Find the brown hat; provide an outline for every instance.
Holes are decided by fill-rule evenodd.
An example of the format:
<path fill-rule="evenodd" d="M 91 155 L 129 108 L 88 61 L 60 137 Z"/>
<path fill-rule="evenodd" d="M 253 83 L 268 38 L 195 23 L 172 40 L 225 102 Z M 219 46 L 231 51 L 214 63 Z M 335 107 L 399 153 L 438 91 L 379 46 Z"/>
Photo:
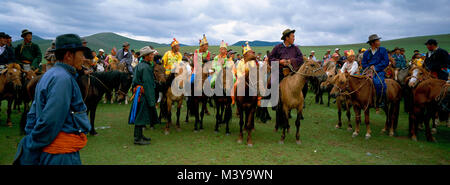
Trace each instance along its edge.
<path fill-rule="evenodd" d="M 374 34 L 369 36 L 369 41 L 366 43 L 369 43 L 376 40 L 380 40 L 382 38 L 377 36 L 379 35 L 375 34 Z"/>
<path fill-rule="evenodd" d="M 285 29 L 287 30 L 283 31 L 281 39 L 282 40 L 286 39 L 284 38 L 288 36 L 289 36 L 290 33 L 295 33 L 295 30 Z"/>
<path fill-rule="evenodd" d="M 28 34 L 32 34 L 32 32 L 28 31 L 30 30 L 25 29 L 23 30 L 22 31 L 21 37 L 24 38 L 24 36 Z"/>

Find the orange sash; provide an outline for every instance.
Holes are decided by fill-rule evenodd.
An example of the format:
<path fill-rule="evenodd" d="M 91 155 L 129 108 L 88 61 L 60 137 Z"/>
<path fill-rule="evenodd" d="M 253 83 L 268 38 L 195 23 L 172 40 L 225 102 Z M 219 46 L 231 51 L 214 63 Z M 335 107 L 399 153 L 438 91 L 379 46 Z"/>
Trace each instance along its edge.
<path fill-rule="evenodd" d="M 60 132 L 52 143 L 44 148 L 43 151 L 44 152 L 52 154 L 64 154 L 76 152 L 84 148 L 87 143 L 87 137 L 83 132 L 79 135 L 71 133 Z"/>

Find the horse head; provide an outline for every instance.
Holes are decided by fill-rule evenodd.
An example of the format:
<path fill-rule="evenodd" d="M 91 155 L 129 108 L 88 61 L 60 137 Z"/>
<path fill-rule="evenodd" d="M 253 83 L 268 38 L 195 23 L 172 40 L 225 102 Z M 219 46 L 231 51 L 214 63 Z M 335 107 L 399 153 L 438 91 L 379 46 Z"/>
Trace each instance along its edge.
<path fill-rule="evenodd" d="M 312 60 L 306 60 L 306 61 L 300 68 L 297 73 L 299 73 L 308 77 L 316 77 L 320 79 L 318 80 L 323 80 L 327 78 L 327 76 L 320 64 Z"/>
<path fill-rule="evenodd" d="M 13 63 L 11 65 L 10 63 L 4 71 L 2 71 L 2 74 L 6 75 L 6 84 L 10 84 L 17 90 L 21 88 L 22 84 L 21 78 L 22 76 L 22 70 L 19 64 Z"/>
<path fill-rule="evenodd" d="M 117 92 L 117 101 L 120 102 L 124 101 L 127 97 L 127 94 L 132 84 L 132 80 L 131 73 L 124 72 L 120 72 L 120 81 L 119 88 Z"/>
<path fill-rule="evenodd" d="M 330 93 L 331 96 L 335 98 L 346 91 L 348 91 L 348 88 L 349 84 L 348 80 L 350 76 L 351 75 L 347 72 L 343 73 L 340 73 L 334 76 L 331 82 L 333 82 L 334 86 L 331 92 Z"/>
<path fill-rule="evenodd" d="M 27 71 L 23 70 L 22 71 L 24 75 L 25 80 L 29 81 L 35 78 L 36 77 L 39 70 L 40 69 L 37 69 L 35 70 L 34 71 L 32 70 Z"/>
<path fill-rule="evenodd" d="M 162 84 L 166 83 L 167 78 L 165 72 L 166 70 L 162 64 L 155 64 L 154 67 L 154 73 L 155 79 L 158 83 Z"/>
<path fill-rule="evenodd" d="M 411 76 L 405 79 L 406 80 L 408 81 L 408 85 L 410 88 L 414 88 L 415 87 L 421 82 L 427 79 L 431 78 L 431 74 L 424 68 L 422 67 L 417 67 L 419 66 L 415 67 L 412 67 L 414 68 L 410 69 L 408 74 Z"/>

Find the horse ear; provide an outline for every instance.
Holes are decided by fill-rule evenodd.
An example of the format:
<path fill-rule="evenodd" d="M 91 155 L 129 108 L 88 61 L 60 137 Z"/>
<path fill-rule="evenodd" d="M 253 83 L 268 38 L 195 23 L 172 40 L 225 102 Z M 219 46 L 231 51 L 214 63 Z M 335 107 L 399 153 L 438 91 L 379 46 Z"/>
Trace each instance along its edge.
<path fill-rule="evenodd" d="M 3 69 L 0 73 L 0 74 L 4 74 L 8 69 Z"/>

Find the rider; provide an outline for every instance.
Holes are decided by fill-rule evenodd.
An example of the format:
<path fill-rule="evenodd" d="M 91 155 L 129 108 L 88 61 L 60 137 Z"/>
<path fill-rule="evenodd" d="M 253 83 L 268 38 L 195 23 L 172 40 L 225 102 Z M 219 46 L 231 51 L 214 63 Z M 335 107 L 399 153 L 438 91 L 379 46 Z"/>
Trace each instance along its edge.
<path fill-rule="evenodd" d="M 19 63 L 24 70 L 31 70 L 38 69 L 42 59 L 42 54 L 40 49 L 38 45 L 32 42 L 32 32 L 31 32 L 26 29 L 24 31 L 23 29 L 21 36 L 23 39 L 23 43 L 20 43 L 15 49 L 15 58 L 17 62 L 18 63 Z"/>
<path fill-rule="evenodd" d="M 211 86 L 212 88 L 215 87 L 215 82 L 217 78 L 217 74 L 223 69 L 229 68 L 233 71 L 234 66 L 234 62 L 228 58 L 227 53 L 228 55 L 227 48 L 227 44 L 222 40 L 219 51 L 220 52 L 219 55 L 216 56 L 212 62 L 212 68 L 214 71 L 214 73 L 211 78 Z M 234 75 L 233 76 L 233 80 L 235 80 Z"/>
<path fill-rule="evenodd" d="M 347 72 L 351 75 L 356 75 L 358 71 L 358 63 L 355 59 L 355 54 L 353 50 L 349 50 L 347 53 L 347 58 L 343 66 L 340 70 L 342 73 Z"/>
<path fill-rule="evenodd" d="M 166 75 L 170 76 L 173 69 L 174 69 L 176 65 L 179 65 L 183 58 L 181 53 L 179 52 L 180 48 L 179 43 L 176 39 L 177 38 L 173 38 L 173 40 L 171 44 L 171 47 L 172 49 L 166 52 L 162 58 L 163 62 L 163 65 L 166 70 Z"/>
<path fill-rule="evenodd" d="M 383 47 L 380 47 L 381 44 L 380 41 L 381 38 L 374 34 L 369 37 L 369 41 L 367 42 L 371 47 L 364 53 L 362 63 L 361 61 L 362 66 L 365 71 L 369 68 L 377 72 L 373 76 L 373 81 L 376 91 L 376 108 L 384 108 L 385 104 L 387 88 L 385 81 L 385 69 L 389 64 L 389 59 L 387 50 Z"/>

